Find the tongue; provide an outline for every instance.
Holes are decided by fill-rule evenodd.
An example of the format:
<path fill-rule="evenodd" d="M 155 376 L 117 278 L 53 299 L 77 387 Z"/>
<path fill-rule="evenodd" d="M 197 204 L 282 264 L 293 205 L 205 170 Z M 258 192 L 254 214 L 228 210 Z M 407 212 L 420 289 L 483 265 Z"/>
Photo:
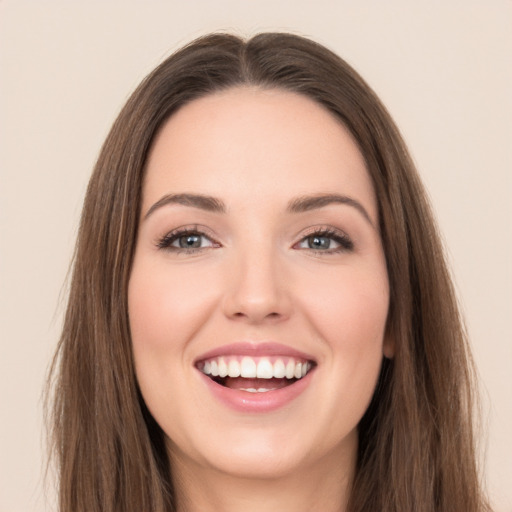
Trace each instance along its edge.
<path fill-rule="evenodd" d="M 283 378 L 261 379 L 256 378 L 226 377 L 223 382 L 225 386 L 231 389 L 246 389 L 250 388 L 259 389 L 280 389 L 290 384 L 294 381 Z"/>

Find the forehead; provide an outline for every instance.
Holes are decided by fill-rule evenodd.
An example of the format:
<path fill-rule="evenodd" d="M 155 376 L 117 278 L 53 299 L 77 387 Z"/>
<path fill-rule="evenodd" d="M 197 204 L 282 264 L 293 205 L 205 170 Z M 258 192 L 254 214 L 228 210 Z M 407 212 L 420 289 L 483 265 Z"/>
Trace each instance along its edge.
<path fill-rule="evenodd" d="M 193 192 L 222 197 L 245 197 L 247 201 L 256 197 L 263 199 L 269 196 L 286 199 L 293 195 L 335 192 L 352 195 L 364 202 L 374 220 L 377 216 L 373 187 L 362 155 L 348 130 L 326 109 L 307 97 L 292 92 L 244 87 L 212 94 L 193 101 L 180 109 L 165 123 L 155 138 L 148 160 L 144 188 L 144 208 L 165 193 Z"/>

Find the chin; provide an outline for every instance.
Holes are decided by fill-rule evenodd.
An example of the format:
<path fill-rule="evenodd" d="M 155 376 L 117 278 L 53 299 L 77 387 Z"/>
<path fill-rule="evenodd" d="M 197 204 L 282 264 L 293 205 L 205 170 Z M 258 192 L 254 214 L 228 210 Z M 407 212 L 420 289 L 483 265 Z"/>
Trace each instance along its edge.
<path fill-rule="evenodd" d="M 202 442 L 188 443 L 179 438 L 179 446 L 168 438 L 168 448 L 171 464 L 181 466 L 182 462 L 187 463 L 194 459 L 196 469 L 210 473 L 213 472 L 234 478 L 260 480 L 282 479 L 300 475 L 324 464 L 329 460 L 338 460 L 341 465 L 343 460 L 354 461 L 357 450 L 357 429 L 353 430 L 337 442 L 330 436 L 322 436 L 312 431 L 295 428 L 291 429 L 289 425 L 279 429 L 274 425 L 246 425 L 244 429 L 240 424 L 235 428 L 230 428 L 224 424 L 221 432 L 210 431 L 206 439 L 202 436 Z"/>

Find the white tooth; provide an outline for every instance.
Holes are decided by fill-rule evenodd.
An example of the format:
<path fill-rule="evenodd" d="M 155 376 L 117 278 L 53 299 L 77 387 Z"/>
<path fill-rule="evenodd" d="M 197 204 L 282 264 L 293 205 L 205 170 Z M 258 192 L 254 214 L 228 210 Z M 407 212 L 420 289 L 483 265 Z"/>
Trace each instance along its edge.
<path fill-rule="evenodd" d="M 257 392 L 266 392 L 274 390 L 276 388 L 258 388 Z"/>
<path fill-rule="evenodd" d="M 217 363 L 215 360 L 212 360 L 210 364 L 210 374 L 213 376 L 217 376 L 219 375 L 219 371 Z"/>
<path fill-rule="evenodd" d="M 254 360 L 252 358 L 248 357 L 244 357 L 241 362 L 241 369 L 240 367 L 241 372 L 240 375 L 244 378 L 255 378 L 256 376 L 256 364 Z"/>
<path fill-rule="evenodd" d="M 233 359 L 229 361 L 228 368 L 228 376 L 231 377 L 239 377 L 241 373 L 240 365 L 239 362 L 235 359 Z"/>
<path fill-rule="evenodd" d="M 307 374 L 309 367 L 309 363 L 303 363 L 302 365 L 301 376 L 303 377 Z"/>
<path fill-rule="evenodd" d="M 255 388 L 240 388 L 240 390 L 248 392 L 255 393 L 259 391 Z"/>
<path fill-rule="evenodd" d="M 284 378 L 286 374 L 286 369 L 284 363 L 281 359 L 277 359 L 274 364 L 273 367 L 273 377 L 278 378 Z"/>
<path fill-rule="evenodd" d="M 208 362 L 205 362 L 203 367 L 202 372 L 207 375 L 211 374 L 210 373 L 210 362 L 206 361 Z"/>
<path fill-rule="evenodd" d="M 273 369 L 272 365 L 268 359 L 266 358 L 261 358 L 257 366 L 257 378 L 270 379 L 273 377 Z"/>
<path fill-rule="evenodd" d="M 295 370 L 295 363 L 293 359 L 289 359 L 287 364 L 286 367 L 286 378 L 288 379 L 292 379 L 294 378 Z"/>
<path fill-rule="evenodd" d="M 302 365 L 301 363 L 297 363 L 295 366 L 295 369 L 294 374 L 295 378 L 300 379 L 302 375 Z"/>
<path fill-rule="evenodd" d="M 222 357 L 220 357 L 218 362 L 219 376 L 222 377 L 226 377 L 228 374 L 228 367 L 226 362 L 224 358 Z"/>

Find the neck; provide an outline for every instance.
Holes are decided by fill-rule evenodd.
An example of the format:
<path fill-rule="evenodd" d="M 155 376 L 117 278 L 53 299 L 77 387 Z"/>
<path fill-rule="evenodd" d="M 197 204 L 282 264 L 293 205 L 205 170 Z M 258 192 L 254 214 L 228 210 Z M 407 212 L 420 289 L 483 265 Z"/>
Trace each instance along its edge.
<path fill-rule="evenodd" d="M 338 451 L 328 454 L 313 465 L 290 474 L 266 477 L 254 477 L 234 475 L 197 464 L 192 465 L 188 460 L 185 465 L 176 457 L 173 461 L 174 485 L 177 495 L 177 512 L 184 512 L 258 512 L 265 510 L 278 510 L 282 512 L 309 512 L 313 510 L 322 510 L 322 512 L 345 512 L 355 471 L 356 449 L 341 458 Z"/>

